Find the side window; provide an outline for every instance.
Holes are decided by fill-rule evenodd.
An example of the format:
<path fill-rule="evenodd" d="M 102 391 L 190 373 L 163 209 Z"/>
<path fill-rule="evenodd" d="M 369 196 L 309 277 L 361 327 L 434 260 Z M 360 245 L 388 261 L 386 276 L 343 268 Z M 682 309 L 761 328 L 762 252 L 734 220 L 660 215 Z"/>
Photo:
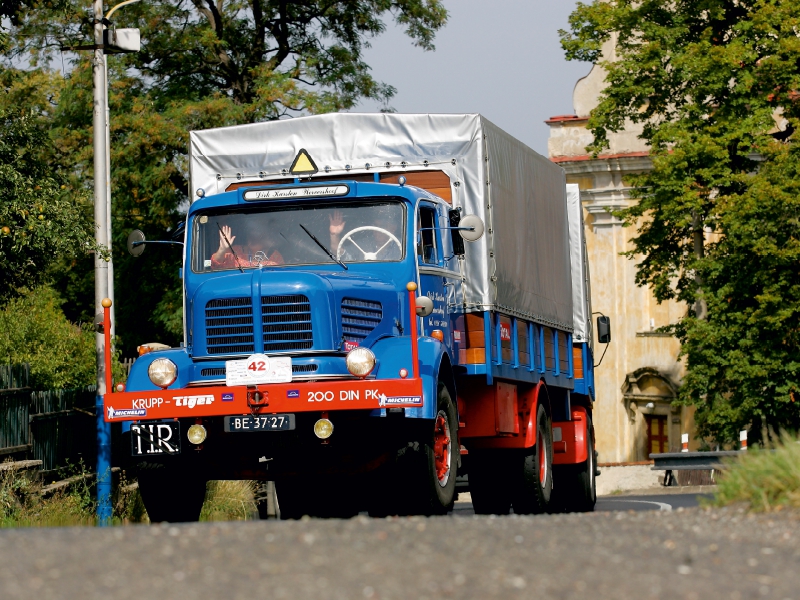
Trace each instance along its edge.
<path fill-rule="evenodd" d="M 436 214 L 435 209 L 427 207 L 420 207 L 420 246 L 418 250 L 422 264 L 428 264 L 437 265 L 439 260 L 436 242 Z"/>

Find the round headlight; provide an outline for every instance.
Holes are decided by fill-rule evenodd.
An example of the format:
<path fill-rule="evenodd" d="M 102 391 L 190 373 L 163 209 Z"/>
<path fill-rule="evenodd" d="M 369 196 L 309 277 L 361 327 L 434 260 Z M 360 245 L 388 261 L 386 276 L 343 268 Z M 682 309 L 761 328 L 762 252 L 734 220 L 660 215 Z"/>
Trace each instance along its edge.
<path fill-rule="evenodd" d="M 193 424 L 188 428 L 187 435 L 188 440 L 193 444 L 197 445 L 202 443 L 206 439 L 207 435 L 207 430 L 203 425 L 199 424 Z"/>
<path fill-rule="evenodd" d="M 348 352 L 346 359 L 346 365 L 349 372 L 356 377 L 364 378 L 368 376 L 374 368 L 376 361 L 375 355 L 367 348 L 361 347 L 357 347 Z"/>
<path fill-rule="evenodd" d="M 174 362 L 166 358 L 158 358 L 149 365 L 148 372 L 149 377 L 152 383 L 160 387 L 165 388 L 172 384 L 177 379 L 177 367 Z"/>
<path fill-rule="evenodd" d="M 323 418 L 317 421 L 314 426 L 314 432 L 316 436 L 320 439 L 327 439 L 332 435 L 334 427 L 332 422 L 328 419 Z"/>

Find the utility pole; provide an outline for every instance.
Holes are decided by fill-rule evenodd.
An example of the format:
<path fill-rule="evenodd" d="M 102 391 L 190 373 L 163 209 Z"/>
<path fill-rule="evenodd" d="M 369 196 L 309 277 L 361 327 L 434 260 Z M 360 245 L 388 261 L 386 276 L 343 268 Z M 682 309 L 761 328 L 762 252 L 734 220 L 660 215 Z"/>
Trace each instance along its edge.
<path fill-rule="evenodd" d="M 104 306 L 103 301 L 113 298 L 113 266 L 111 254 L 110 139 L 106 52 L 135 52 L 139 50 L 139 31 L 135 29 L 115 30 L 113 36 L 106 36 L 105 24 L 109 21 L 103 15 L 103 0 L 93 0 L 94 43 L 90 46 L 77 46 L 74 50 L 93 50 L 93 141 L 94 163 L 94 213 L 95 241 L 98 249 L 94 258 L 95 281 L 96 345 L 97 382 L 96 403 L 97 457 L 97 513 L 99 526 L 108 525 L 112 516 L 111 493 L 111 428 L 104 418 L 103 396 L 112 390 L 106 389 L 106 382 L 112 379 L 106 377 L 106 344 L 111 338 L 99 324 L 103 322 Z M 108 17 L 119 7 L 140 0 L 128 0 L 109 10 Z M 114 314 L 112 308 L 109 330 L 112 335 Z"/>
<path fill-rule="evenodd" d="M 93 121 L 95 241 L 98 249 L 95 253 L 95 315 L 103 314 L 102 301 L 109 295 L 109 261 L 99 251 L 110 251 L 109 234 L 109 185 L 107 149 L 107 87 L 104 48 L 103 0 L 93 0 L 94 29 L 93 84 Z M 107 525 L 112 517 L 111 502 L 110 424 L 104 421 L 103 397 L 107 391 L 105 387 L 105 341 L 103 332 L 97 331 L 95 336 L 97 375 L 96 410 L 97 418 L 97 482 L 98 520 L 100 525 Z"/>

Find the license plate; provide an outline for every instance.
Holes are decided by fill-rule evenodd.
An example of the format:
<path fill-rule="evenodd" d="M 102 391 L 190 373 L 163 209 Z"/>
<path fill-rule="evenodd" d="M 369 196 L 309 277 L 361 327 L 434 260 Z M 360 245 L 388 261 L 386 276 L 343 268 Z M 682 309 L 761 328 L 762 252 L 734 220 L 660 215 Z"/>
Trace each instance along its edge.
<path fill-rule="evenodd" d="M 250 385 L 292 382 L 292 357 L 280 356 L 270 357 L 260 353 L 251 355 L 248 359 L 226 361 L 226 385 L 230 387 L 242 385 Z"/>
<path fill-rule="evenodd" d="M 224 424 L 224 432 L 245 432 L 276 431 L 295 430 L 295 414 L 272 414 L 254 416 L 250 415 L 240 416 L 231 416 L 225 417 Z"/>
<path fill-rule="evenodd" d="M 137 456 L 167 455 L 180 454 L 180 424 L 177 420 L 168 422 L 162 422 L 135 424 L 131 425 L 131 433 L 132 455 Z"/>

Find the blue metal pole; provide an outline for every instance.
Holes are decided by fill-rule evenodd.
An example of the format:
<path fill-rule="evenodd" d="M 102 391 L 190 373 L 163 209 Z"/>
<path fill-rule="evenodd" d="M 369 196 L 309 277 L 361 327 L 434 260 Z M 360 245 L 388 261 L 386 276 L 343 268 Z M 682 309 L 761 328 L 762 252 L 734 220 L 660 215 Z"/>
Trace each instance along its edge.
<path fill-rule="evenodd" d="M 96 398 L 97 430 L 97 465 L 96 469 L 97 493 L 97 517 L 99 527 L 110 525 L 113 512 L 111 499 L 112 489 L 111 458 L 111 424 L 104 421 L 103 396 L 98 394 Z"/>

